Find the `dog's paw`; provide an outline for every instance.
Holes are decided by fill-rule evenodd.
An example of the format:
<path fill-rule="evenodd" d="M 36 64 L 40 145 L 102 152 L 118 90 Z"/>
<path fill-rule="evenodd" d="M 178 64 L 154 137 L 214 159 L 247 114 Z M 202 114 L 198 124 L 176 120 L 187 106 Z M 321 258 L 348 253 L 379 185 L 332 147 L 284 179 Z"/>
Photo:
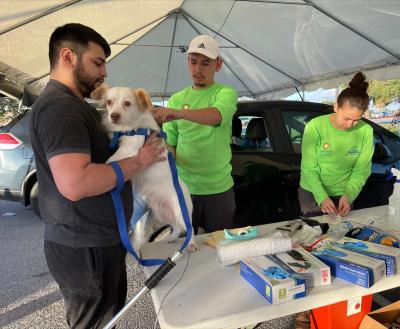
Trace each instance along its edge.
<path fill-rule="evenodd" d="M 188 251 L 191 252 L 195 252 L 195 251 L 199 250 L 199 248 L 196 242 L 195 241 L 191 241 L 188 246 Z"/>

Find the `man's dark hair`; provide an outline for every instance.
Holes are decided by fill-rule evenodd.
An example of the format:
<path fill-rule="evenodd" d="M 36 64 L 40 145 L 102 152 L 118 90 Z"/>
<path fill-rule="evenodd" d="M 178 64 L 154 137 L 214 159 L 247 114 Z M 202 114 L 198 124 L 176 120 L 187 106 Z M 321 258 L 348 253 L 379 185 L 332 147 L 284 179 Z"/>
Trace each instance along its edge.
<path fill-rule="evenodd" d="M 76 53 L 78 57 L 81 57 L 85 50 L 86 50 L 90 41 L 102 47 L 107 58 L 111 54 L 111 50 L 106 40 L 97 32 L 91 28 L 78 23 L 70 23 L 56 28 L 50 37 L 49 46 L 49 51 L 50 69 L 54 69 L 56 66 L 59 59 L 59 53 L 62 48 L 67 47 Z"/>

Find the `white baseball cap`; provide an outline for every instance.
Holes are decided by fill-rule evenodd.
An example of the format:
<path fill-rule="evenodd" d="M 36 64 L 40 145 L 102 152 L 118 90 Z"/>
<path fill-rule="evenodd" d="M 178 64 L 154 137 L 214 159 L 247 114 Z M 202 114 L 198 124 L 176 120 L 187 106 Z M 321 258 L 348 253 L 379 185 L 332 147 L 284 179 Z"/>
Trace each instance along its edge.
<path fill-rule="evenodd" d="M 218 45 L 214 38 L 208 35 L 200 35 L 191 40 L 187 53 L 189 54 L 192 53 L 197 53 L 205 56 L 211 59 L 215 59 L 220 56 L 220 50 Z"/>

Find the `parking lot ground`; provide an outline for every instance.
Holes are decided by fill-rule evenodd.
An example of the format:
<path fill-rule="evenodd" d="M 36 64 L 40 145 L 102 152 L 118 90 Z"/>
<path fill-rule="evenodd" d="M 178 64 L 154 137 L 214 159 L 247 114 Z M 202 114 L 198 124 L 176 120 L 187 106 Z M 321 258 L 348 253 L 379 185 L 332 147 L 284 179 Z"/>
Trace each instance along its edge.
<path fill-rule="evenodd" d="M 1 261 L 0 274 L 0 328 L 13 329 L 57 328 L 61 329 L 68 328 L 64 318 L 64 305 L 57 285 L 49 273 L 43 253 L 43 222 L 32 214 L 31 209 L 22 207 L 19 203 L 0 201 L 0 257 Z M 156 316 L 150 293 L 141 298 L 120 322 L 118 328 L 153 328 Z M 128 298 L 132 298 L 136 292 L 140 290 L 145 279 L 141 267 L 131 264 L 128 268 Z M 159 328 L 157 322 L 155 328 Z"/>
<path fill-rule="evenodd" d="M 43 222 L 34 215 L 31 209 L 22 207 L 19 203 L 0 201 L 0 257 L 1 261 L 0 274 L 0 328 L 9 329 L 38 329 L 49 328 L 66 329 L 67 325 L 64 319 L 64 307 L 61 295 L 56 284 L 49 273 L 43 253 Z M 142 329 L 159 328 L 150 294 L 146 294 L 139 299 L 126 314 L 118 324 L 119 329 L 137 328 Z M 141 268 L 128 260 L 128 299 L 132 298 L 143 286 L 145 278 Z M 262 323 L 256 327 L 259 329 L 294 329 L 294 315 Z M 400 288 L 374 295 L 374 309 L 398 300 L 400 293 Z"/>

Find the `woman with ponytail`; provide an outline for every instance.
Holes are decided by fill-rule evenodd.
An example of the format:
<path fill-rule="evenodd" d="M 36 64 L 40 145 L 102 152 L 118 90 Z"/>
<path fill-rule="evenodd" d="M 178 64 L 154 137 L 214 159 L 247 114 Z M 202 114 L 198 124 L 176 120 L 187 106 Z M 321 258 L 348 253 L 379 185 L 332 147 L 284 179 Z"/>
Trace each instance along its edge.
<path fill-rule="evenodd" d="M 363 74 L 359 72 L 353 78 L 348 87 L 340 93 L 334 106 L 334 113 L 318 117 L 312 120 L 306 125 L 303 137 L 302 146 L 301 179 L 298 194 L 303 216 L 314 216 L 323 213 L 344 216 L 350 212 L 351 205 L 360 192 L 371 172 L 371 163 L 374 147 L 372 128 L 366 123 L 361 120 L 369 105 L 369 97 L 367 93 L 368 85 Z"/>

